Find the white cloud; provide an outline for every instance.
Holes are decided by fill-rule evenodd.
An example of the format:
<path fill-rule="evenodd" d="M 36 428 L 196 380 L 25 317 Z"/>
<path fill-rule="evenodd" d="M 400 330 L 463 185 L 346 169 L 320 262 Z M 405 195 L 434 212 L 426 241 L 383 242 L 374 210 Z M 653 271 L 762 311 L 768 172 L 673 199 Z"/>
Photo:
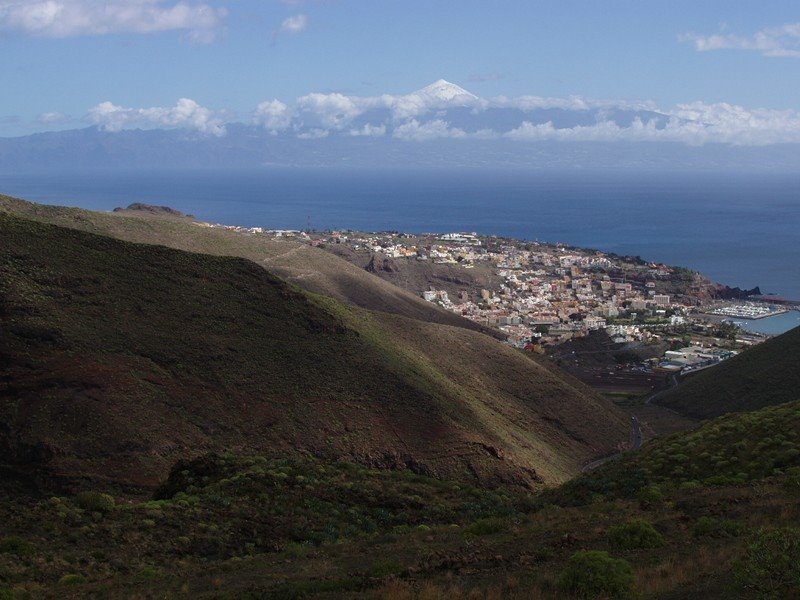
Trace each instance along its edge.
<path fill-rule="evenodd" d="M 42 124 L 51 124 L 60 123 L 65 121 L 69 118 L 66 115 L 60 112 L 46 112 L 41 114 L 37 117 L 37 121 Z"/>
<path fill-rule="evenodd" d="M 741 106 L 724 103 L 712 103 L 694 102 L 677 106 L 670 112 L 675 118 L 682 119 L 684 132 L 693 126 L 698 129 L 695 133 L 694 143 L 716 142 L 737 145 L 765 145 L 779 143 L 800 143 L 800 112 L 793 110 L 747 109 Z"/>
<path fill-rule="evenodd" d="M 225 135 L 225 128 L 221 118 L 212 110 L 201 106 L 191 99 L 181 98 L 174 107 L 128 108 L 116 105 L 110 102 L 103 102 L 89 110 L 88 117 L 91 122 L 109 131 L 119 131 L 126 128 L 136 127 L 145 128 L 180 128 L 193 130 L 218 136 Z"/>
<path fill-rule="evenodd" d="M 692 43 L 698 52 L 727 49 L 735 49 L 756 51 L 767 57 L 785 57 L 800 58 L 800 23 L 791 23 L 780 26 L 762 29 L 750 36 L 744 36 L 722 33 L 705 36 L 692 33 L 683 34 L 679 36 L 679 41 Z"/>
<path fill-rule="evenodd" d="M 273 132 L 282 131 L 290 126 L 292 118 L 292 110 L 284 103 L 276 99 L 270 102 L 266 101 L 259 104 L 254 113 L 254 122 Z"/>
<path fill-rule="evenodd" d="M 300 110 L 319 120 L 324 127 L 338 129 L 345 126 L 368 109 L 369 103 L 363 98 L 349 97 L 339 93 L 326 94 L 318 93 L 312 93 L 298 99 L 297 103 Z"/>
<path fill-rule="evenodd" d="M 306 15 L 302 14 L 287 17 L 282 23 L 279 32 L 295 34 L 304 31 L 308 25 L 308 19 Z"/>
<path fill-rule="evenodd" d="M 461 129 L 451 127 L 446 121 L 439 119 L 423 123 L 414 119 L 409 122 L 395 128 L 393 132 L 393 137 L 403 140 L 410 141 L 428 141 L 436 139 L 449 138 L 463 138 L 467 137 L 466 132 Z"/>
<path fill-rule="evenodd" d="M 505 134 L 507 138 L 522 141 L 534 141 L 553 140 L 560 141 L 645 142 L 676 142 L 694 146 L 713 143 L 741 146 L 761 146 L 780 143 L 800 143 L 800 114 L 796 111 L 781 111 L 762 109 L 748 110 L 743 107 L 724 103 L 714 104 L 695 102 L 679 105 L 669 112 L 669 118 L 664 125 L 658 125 L 653 121 L 647 121 L 637 118 L 628 126 L 622 126 L 612 121 L 601 121 L 593 125 L 557 128 L 550 122 L 535 124 L 527 121 Z"/>
<path fill-rule="evenodd" d="M 575 95 L 565 97 L 553 97 L 523 96 L 511 98 L 500 96 L 491 99 L 488 104 L 493 107 L 504 108 L 515 108 L 525 111 L 530 111 L 542 109 L 559 109 L 573 111 L 583 111 L 597 109 L 610 109 L 645 110 L 654 111 L 658 109 L 654 102 L 648 101 L 602 100 L 589 99 Z"/>
<path fill-rule="evenodd" d="M 61 38 L 85 35 L 101 35 L 119 33 L 133 33 L 144 34 L 168 31 L 183 31 L 190 41 L 201 43 L 212 41 L 227 17 L 227 9 L 213 7 L 208 4 L 188 2 L 184 0 L 178 2 L 161 0 L 0 0 L 0 30 L 35 36 Z"/>
<path fill-rule="evenodd" d="M 382 124 L 380 125 L 372 125 L 367 123 L 360 129 L 350 129 L 350 135 L 356 137 L 380 137 L 386 135 L 386 126 Z"/>
<path fill-rule="evenodd" d="M 318 128 L 314 128 L 307 131 L 298 134 L 297 137 L 300 139 L 310 140 L 327 138 L 330 133 L 328 130 Z"/>
<path fill-rule="evenodd" d="M 521 141 L 544 141 L 548 140 L 565 141 L 600 141 L 605 142 L 626 140 L 631 141 L 644 141 L 654 136 L 658 130 L 652 122 L 644 123 L 638 118 L 628 127 L 622 127 L 611 121 L 604 121 L 588 126 L 576 126 L 569 128 L 557 128 L 549 121 L 544 123 L 536 124 L 526 121 L 517 128 L 508 132 L 503 136 L 511 139 Z"/>
<path fill-rule="evenodd" d="M 653 101 L 625 101 L 588 99 L 577 96 L 558 98 L 526 96 L 516 98 L 498 97 L 487 101 L 461 91 L 446 82 L 439 82 L 420 91 L 401 96 L 386 95 L 371 97 L 348 96 L 343 94 L 310 94 L 297 100 L 300 118 L 296 126 L 333 131 L 349 128 L 350 135 L 384 134 L 393 125 L 392 137 L 404 140 L 424 141 L 444 138 L 467 139 L 490 139 L 500 137 L 518 140 L 599 141 L 629 141 L 676 142 L 691 145 L 714 143 L 737 145 L 759 145 L 800 142 L 800 114 L 796 111 L 780 111 L 764 109 L 751 109 L 729 104 L 708 104 L 700 102 L 679 105 L 670 109 L 661 109 Z M 447 109 L 452 106 L 469 108 L 476 113 L 493 107 L 515 109 L 530 113 L 545 109 L 559 109 L 592 114 L 597 121 L 589 125 L 557 127 L 551 122 L 535 122 L 530 118 L 520 118 L 520 124 L 509 131 L 485 129 L 474 131 L 453 127 L 447 121 Z M 617 111 L 634 116 L 632 121 L 615 122 L 611 116 Z M 360 123 L 358 127 L 349 127 L 355 118 L 369 119 L 368 124 Z M 382 108 L 386 113 L 370 112 Z"/>

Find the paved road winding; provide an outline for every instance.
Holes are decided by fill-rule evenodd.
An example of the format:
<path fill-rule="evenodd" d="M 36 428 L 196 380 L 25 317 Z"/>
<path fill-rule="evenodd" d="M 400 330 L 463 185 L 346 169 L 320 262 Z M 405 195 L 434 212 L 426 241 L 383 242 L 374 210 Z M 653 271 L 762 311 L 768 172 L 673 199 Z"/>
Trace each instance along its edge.
<path fill-rule="evenodd" d="M 622 457 L 626 452 L 637 451 L 641 448 L 644 440 L 639 421 L 636 416 L 631 416 L 631 426 L 632 430 L 631 435 L 631 445 L 629 449 L 591 462 L 587 464 L 582 468 L 582 472 L 587 472 L 595 469 L 606 463 L 616 460 Z"/>
<path fill-rule="evenodd" d="M 638 417 L 634 415 L 631 419 L 632 434 L 631 435 L 631 444 L 629 449 L 591 462 L 587 464 L 582 468 L 582 472 L 587 472 L 593 470 L 606 463 L 620 458 L 627 452 L 639 450 L 643 444 L 644 440 Z M 655 399 L 679 385 L 679 381 L 676 374 L 672 374 L 669 378 L 667 387 L 650 393 L 644 400 L 644 405 L 650 405 Z"/>
<path fill-rule="evenodd" d="M 679 382 L 676 374 L 672 374 L 668 380 L 668 387 L 666 388 L 655 391 L 649 394 L 644 401 L 644 405 L 650 405 L 654 399 L 669 391 L 675 387 L 679 386 Z"/>

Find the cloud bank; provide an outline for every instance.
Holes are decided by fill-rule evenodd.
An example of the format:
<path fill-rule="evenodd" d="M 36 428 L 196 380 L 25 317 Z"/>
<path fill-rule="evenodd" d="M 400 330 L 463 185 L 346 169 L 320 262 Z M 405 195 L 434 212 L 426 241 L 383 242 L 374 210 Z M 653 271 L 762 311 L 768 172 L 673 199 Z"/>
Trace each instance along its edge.
<path fill-rule="evenodd" d="M 210 109 L 201 106 L 193 100 L 182 97 L 174 107 L 130 108 L 119 106 L 107 101 L 97 105 L 91 109 L 88 114 L 89 121 L 107 131 L 116 132 L 129 128 L 165 128 L 170 129 L 179 128 L 192 130 L 216 136 L 225 135 L 225 128 L 221 117 Z"/>
<path fill-rule="evenodd" d="M 64 38 L 85 35 L 102 35 L 118 33 L 148 34 L 169 31 L 182 31 L 190 42 L 207 43 L 214 39 L 227 18 L 227 9 L 215 8 L 207 4 L 183 1 L 145 0 L 0 0 L 0 31 L 13 32 L 24 35 L 57 38 Z"/>
<path fill-rule="evenodd" d="M 740 146 L 762 146 L 784 143 L 800 143 L 800 114 L 796 111 L 783 111 L 760 109 L 748 110 L 743 107 L 725 103 L 709 104 L 700 102 L 679 105 L 665 113 L 667 120 L 662 124 L 655 119 L 647 120 L 637 116 L 627 127 L 610 120 L 601 121 L 593 125 L 557 128 L 550 122 L 536 124 L 527 122 L 503 135 L 507 138 L 522 141 L 541 141 L 546 140 L 567 141 L 640 142 L 675 142 L 695 146 L 713 143 Z"/>
<path fill-rule="evenodd" d="M 650 101 L 618 101 L 585 99 L 581 97 L 547 98 L 537 96 L 480 98 L 453 84 L 441 81 L 408 95 L 354 96 L 338 93 L 313 93 L 300 97 L 292 105 L 277 99 L 261 102 L 251 114 L 250 125 L 266 129 L 274 136 L 288 136 L 308 140 L 340 137 L 386 139 L 420 143 L 444 139 L 467 140 L 507 140 L 519 142 L 668 142 L 688 145 L 721 144 L 737 146 L 759 146 L 800 143 L 800 112 L 795 110 L 749 109 L 735 104 L 693 102 L 662 109 Z M 88 120 L 108 131 L 117 131 L 128 128 L 179 128 L 217 136 L 225 135 L 225 112 L 209 109 L 185 97 L 172 107 L 128 108 L 105 102 L 92 108 L 87 115 Z M 40 119 L 44 122 L 58 122 L 58 113 L 49 113 Z"/>

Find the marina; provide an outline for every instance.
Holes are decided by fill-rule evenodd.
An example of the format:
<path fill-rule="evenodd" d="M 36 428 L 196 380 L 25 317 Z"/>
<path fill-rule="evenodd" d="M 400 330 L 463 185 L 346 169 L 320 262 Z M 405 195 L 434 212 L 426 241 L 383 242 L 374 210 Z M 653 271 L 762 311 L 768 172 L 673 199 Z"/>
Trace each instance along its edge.
<path fill-rule="evenodd" d="M 711 314 L 730 317 L 752 320 L 756 320 L 774 316 L 788 312 L 789 309 L 759 302 L 740 302 L 728 305 L 717 308 L 711 311 Z"/>

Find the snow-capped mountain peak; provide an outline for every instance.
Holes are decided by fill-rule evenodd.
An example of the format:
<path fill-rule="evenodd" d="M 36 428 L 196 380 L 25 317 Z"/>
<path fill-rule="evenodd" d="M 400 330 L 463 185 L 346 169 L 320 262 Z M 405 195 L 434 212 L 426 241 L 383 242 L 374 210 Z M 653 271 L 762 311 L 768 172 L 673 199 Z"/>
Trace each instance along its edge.
<path fill-rule="evenodd" d="M 478 100 L 478 97 L 457 85 L 442 79 L 441 79 L 415 92 L 415 94 L 430 100 L 449 103 L 454 102 L 472 103 Z"/>

